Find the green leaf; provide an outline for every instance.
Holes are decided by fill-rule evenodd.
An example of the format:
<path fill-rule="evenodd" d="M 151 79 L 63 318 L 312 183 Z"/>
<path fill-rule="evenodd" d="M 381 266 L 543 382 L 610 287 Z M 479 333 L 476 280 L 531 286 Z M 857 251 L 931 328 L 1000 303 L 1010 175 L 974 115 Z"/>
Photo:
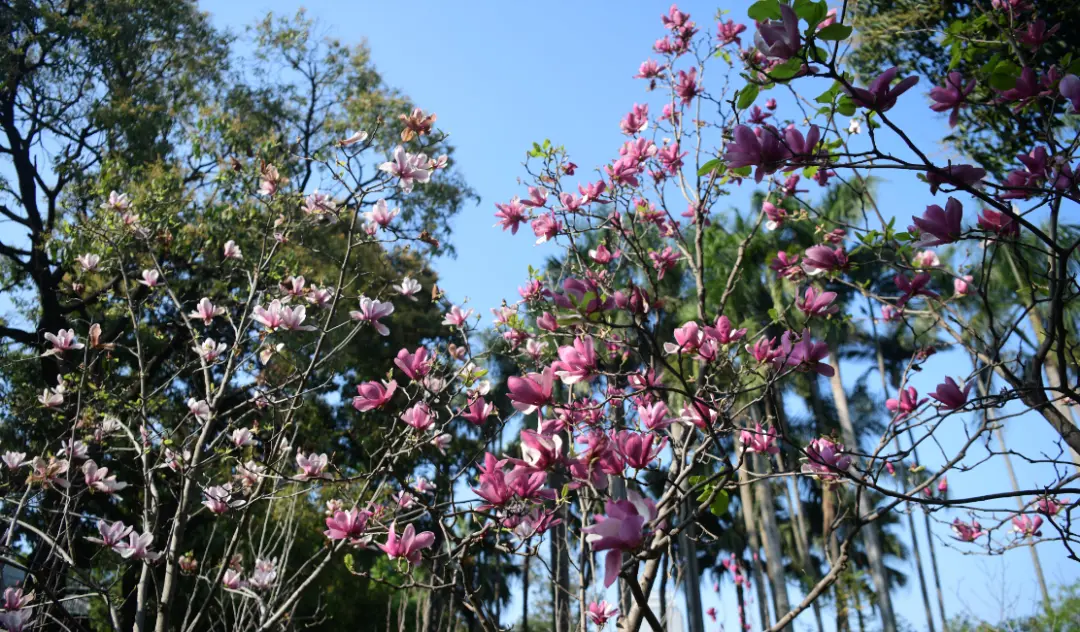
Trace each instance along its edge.
<path fill-rule="evenodd" d="M 748 177 L 752 172 L 752 166 L 746 166 L 731 170 L 735 175 L 743 177 Z"/>
<path fill-rule="evenodd" d="M 345 566 L 350 573 L 355 572 L 355 564 L 354 559 L 352 554 L 346 554 L 344 557 L 344 562 Z"/>
<path fill-rule="evenodd" d="M 751 83 L 742 89 L 739 93 L 736 105 L 738 109 L 743 110 L 747 109 L 753 104 L 759 93 L 759 89 L 757 85 Z"/>
<path fill-rule="evenodd" d="M 833 85 L 814 100 L 818 103 L 825 104 L 832 104 L 840 90 L 840 86 L 839 82 L 834 81 Z"/>
<path fill-rule="evenodd" d="M 806 21 L 812 31 L 827 15 L 828 11 L 827 3 L 823 0 L 815 2 L 810 0 L 795 0 L 793 7 L 795 12 L 798 17 Z"/>
<path fill-rule="evenodd" d="M 775 19 L 777 20 L 781 18 L 780 5 L 778 0 L 760 0 L 749 7 L 747 15 L 756 21 L 763 21 L 769 19 Z"/>
<path fill-rule="evenodd" d="M 853 116 L 855 113 L 857 108 L 851 99 L 849 95 L 843 95 L 840 99 L 837 105 L 837 111 L 844 116 Z"/>
<path fill-rule="evenodd" d="M 816 166 L 812 166 L 804 168 L 802 172 L 803 177 L 808 178 L 813 178 L 819 170 L 819 167 L 815 165 Z"/>
<path fill-rule="evenodd" d="M 817 34 L 818 39 L 829 41 L 841 41 L 847 39 L 851 34 L 854 29 L 850 26 L 837 23 L 834 23 L 820 30 Z"/>
<path fill-rule="evenodd" d="M 992 88 L 999 90 L 1008 90 L 1014 88 L 1016 84 L 1017 78 L 1009 74 L 1001 73 L 995 71 L 989 78 L 989 83 Z"/>
<path fill-rule="evenodd" d="M 703 177 L 714 171 L 722 171 L 724 164 L 719 158 L 715 158 L 708 161 L 698 170 L 698 176 Z"/>
<path fill-rule="evenodd" d="M 720 491 L 715 497 L 710 506 L 710 512 L 719 517 L 725 515 L 728 510 L 730 502 L 729 494 L 725 491 Z"/>
<path fill-rule="evenodd" d="M 793 77 L 799 72 L 803 65 L 803 61 L 797 58 L 793 58 L 773 68 L 768 74 L 770 78 L 783 80 Z"/>

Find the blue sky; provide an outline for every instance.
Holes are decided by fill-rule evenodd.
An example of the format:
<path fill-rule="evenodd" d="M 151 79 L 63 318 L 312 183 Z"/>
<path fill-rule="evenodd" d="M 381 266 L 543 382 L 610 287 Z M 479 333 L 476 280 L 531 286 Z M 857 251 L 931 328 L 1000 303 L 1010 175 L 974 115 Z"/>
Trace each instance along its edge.
<path fill-rule="evenodd" d="M 610 160 L 623 140 L 617 124 L 633 103 L 647 99 L 643 82 L 631 79 L 656 38 L 663 35 L 659 20 L 666 2 L 415 2 L 409 4 L 313 0 L 302 3 L 331 35 L 352 42 L 367 39 L 376 65 L 389 83 L 407 93 L 420 107 L 437 113 L 440 128 L 451 133 L 459 168 L 483 199 L 479 205 L 467 209 L 453 222 L 458 258 L 437 263 L 442 286 L 454 300 L 468 299 L 484 315 L 504 298 L 513 301 L 529 264 L 539 265 L 552 250 L 532 246 L 531 233 L 514 237 L 493 227 L 493 203 L 524 194 L 521 163 L 530 143 L 548 138 L 567 147 L 585 182 L 591 169 Z M 947 547 L 948 528 L 935 526 L 944 592 L 951 615 L 967 611 L 989 619 L 1033 611 L 1038 603 L 1028 551 L 1020 548 L 1000 557 L 969 555 L 970 547 Z M 945 134 L 944 118 L 927 110 L 925 93 L 931 87 L 925 78 L 890 115 L 940 162 L 954 155 L 934 142 Z M 926 186 L 909 177 L 895 177 L 881 186 L 879 199 L 886 213 L 897 216 L 901 226 L 932 201 Z M 301 5 L 297 0 L 203 3 L 219 25 L 238 29 L 270 10 L 290 14 Z M 1044 448 L 1050 438 L 1043 419 L 1028 415 L 1009 420 L 1006 431 L 1012 448 L 1033 454 Z M 991 464 L 971 474 L 957 473 L 949 477 L 952 492 L 959 495 L 1009 487 L 1002 465 Z M 1039 547 L 1047 580 L 1052 584 L 1071 583 L 1080 578 L 1076 563 L 1067 561 L 1060 546 L 1049 544 Z M 912 381 L 922 394 L 932 390 L 945 374 L 966 375 L 970 370 L 964 358 L 944 355 Z M 894 591 L 896 612 L 918 630 L 925 627 L 914 569 L 907 587 Z M 719 597 L 711 592 L 712 577 L 704 579 L 705 607 L 716 606 L 726 630 L 737 630 L 733 591 L 727 584 Z M 710 2 L 679 3 L 704 29 L 713 30 L 716 5 Z M 1035 486 L 1050 479 L 1037 467 L 1015 463 L 1023 486 Z M 964 424 L 958 419 L 943 431 L 943 443 L 961 439 Z M 724 3 L 736 20 L 745 22 L 746 2 Z M 752 189 L 747 184 L 729 198 L 733 206 L 745 205 Z M 846 366 L 845 379 L 852 384 L 864 367 Z M 811 629 L 810 613 L 798 619 L 796 629 Z M 934 455 L 924 451 L 924 459 L 934 466 Z M 792 588 L 791 599 L 801 598 Z"/>

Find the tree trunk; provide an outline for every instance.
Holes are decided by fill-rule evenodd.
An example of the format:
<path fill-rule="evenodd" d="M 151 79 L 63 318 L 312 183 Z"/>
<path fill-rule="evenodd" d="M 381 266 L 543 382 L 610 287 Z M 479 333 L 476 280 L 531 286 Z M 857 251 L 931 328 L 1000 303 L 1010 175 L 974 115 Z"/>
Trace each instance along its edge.
<path fill-rule="evenodd" d="M 896 623 L 891 601 L 890 590 L 883 557 L 880 529 L 876 523 L 870 523 L 863 528 L 861 534 L 869 563 L 884 632 L 896 632 Z M 834 370 L 834 374 L 829 380 L 845 444 L 852 450 L 859 451 L 859 446 L 850 414 L 846 393 L 842 383 L 840 365 L 835 353 L 829 355 L 830 364 Z M 858 510 L 860 515 L 865 515 L 874 511 L 866 492 L 858 494 L 859 502 Z"/>
<path fill-rule="evenodd" d="M 777 621 L 790 611 L 779 530 L 775 516 L 775 504 L 770 481 L 766 479 L 756 483 L 758 507 L 760 511 L 762 538 L 766 555 L 766 566 L 772 589 L 774 616 Z M 762 465 L 763 459 L 758 455 L 754 455 L 755 468 L 764 473 L 765 469 Z"/>
<path fill-rule="evenodd" d="M 757 592 L 758 606 L 761 628 L 770 628 L 770 621 L 768 611 L 768 599 L 760 559 L 760 553 L 761 547 L 754 508 L 753 493 L 750 488 L 749 479 L 746 468 L 739 468 L 738 473 L 740 497 L 742 506 L 741 511 L 743 515 L 745 528 L 750 551 L 752 579 Z M 740 442 L 736 442 L 737 458 L 742 458 L 741 452 L 742 448 Z"/>
<path fill-rule="evenodd" d="M 684 589 L 687 612 L 687 622 L 689 632 L 704 632 L 703 614 L 700 591 L 700 576 L 697 557 L 696 542 L 689 534 L 690 529 L 685 529 L 679 535 L 679 548 L 683 554 L 682 575 L 684 579 Z M 684 514 L 689 513 L 684 506 Z"/>
<path fill-rule="evenodd" d="M 524 564 L 523 579 L 522 615 L 522 632 L 529 632 L 529 607 L 530 591 L 529 580 L 531 556 L 526 556 Z"/>
<path fill-rule="evenodd" d="M 569 572 L 570 558 L 568 549 L 566 524 L 568 517 L 564 508 L 560 511 L 561 522 L 551 528 L 551 561 L 553 574 L 552 581 L 554 628 L 556 632 L 571 632 L 571 617 L 570 602 L 571 592 Z M 562 486 L 561 481 L 555 486 L 556 490 Z"/>

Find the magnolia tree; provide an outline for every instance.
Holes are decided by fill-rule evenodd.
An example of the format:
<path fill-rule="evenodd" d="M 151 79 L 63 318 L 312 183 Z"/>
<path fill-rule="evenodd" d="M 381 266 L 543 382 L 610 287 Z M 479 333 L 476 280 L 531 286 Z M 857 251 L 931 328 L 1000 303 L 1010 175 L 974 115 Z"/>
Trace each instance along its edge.
<path fill-rule="evenodd" d="M 352 402 L 332 399 L 338 384 L 311 379 L 363 331 L 391 332 L 396 305 L 428 290 L 409 277 L 359 296 L 351 262 L 356 250 L 432 238 L 399 225 L 391 195 L 424 187 L 441 168 L 433 117 L 416 110 L 395 121 L 405 145 L 374 161 L 364 131 L 340 140 L 331 154 L 294 157 L 322 164 L 337 184 L 332 194 L 294 190 L 271 163 L 246 179 L 263 208 L 258 248 L 241 248 L 225 234 L 211 236 L 201 257 L 164 266 L 171 240 L 122 193 L 115 193 L 74 225 L 84 247 L 72 279 L 107 270 L 124 280 L 101 291 L 109 320 L 48 333 L 42 353 L 58 366 L 59 381 L 43 385 L 39 404 L 65 423 L 67 431 L 43 454 L 5 453 L 5 565 L 42 549 L 49 560 L 6 594 L 1 623 L 12 632 L 61 620 L 73 595 L 105 604 L 105 626 L 120 627 L 115 580 L 125 566 L 138 568 L 136 630 L 288 629 L 298 601 L 332 564 L 427 600 L 416 626 L 452 629 L 451 597 L 472 624 L 494 631 L 503 625 L 474 570 L 479 551 L 494 552 L 549 569 L 556 629 L 665 627 L 663 594 L 669 574 L 683 584 L 694 629 L 702 629 L 697 548 L 717 539 L 708 522 L 740 506 L 753 555 L 724 561 L 745 604 L 756 589 L 761 627 L 779 630 L 832 594 L 859 547 L 868 562 L 884 629 L 895 629 L 880 523 L 915 508 L 950 527 L 961 550 L 988 554 L 1055 539 L 1074 557 L 1071 511 L 1080 434 L 1076 427 L 1076 233 L 1065 223 L 1080 196 L 1073 166 L 1077 140 L 1060 133 L 1080 106 L 1080 86 L 1069 57 L 1046 69 L 1026 66 L 1024 53 L 1043 32 L 1024 3 L 996 3 L 980 16 L 1005 46 L 979 76 L 903 77 L 891 68 L 864 82 L 843 71 L 852 17 L 821 2 L 760 1 L 750 8 L 754 31 L 729 19 L 705 30 L 674 6 L 662 20 L 665 33 L 637 74 L 663 102 L 661 113 L 636 104 L 619 125 L 628 139 L 594 176 L 583 176 L 562 147 L 538 143 L 530 153 L 528 195 L 498 204 L 498 226 L 563 248 L 556 264 L 523 280 L 518 301 L 493 308 L 498 338 L 475 350 L 475 310 L 448 304 L 444 322 L 455 343 L 400 349 L 384 378 L 360 383 Z M 889 112 L 928 84 L 933 112 L 986 108 L 1044 121 L 1046 131 L 1004 180 L 995 182 L 976 164 L 935 163 Z M 875 438 L 858 435 L 840 378 L 836 349 L 841 337 L 886 327 L 910 349 L 905 360 L 876 351 L 882 378 L 896 375 L 900 386 L 886 404 L 891 421 Z M 998 467 L 996 458 L 967 459 L 1012 417 L 1043 418 L 1056 438 L 1025 459 L 1055 466 L 1038 488 L 993 489 L 965 498 L 948 494 L 948 474 Z M 358 424 L 388 423 L 361 463 L 307 452 L 297 415 L 325 403 L 355 408 Z M 836 432 L 807 437 L 785 415 L 785 388 L 825 379 L 835 393 Z M 710 260 L 706 241 L 728 192 L 757 185 L 765 194 L 724 261 Z M 924 209 L 878 208 L 868 186 L 874 170 L 918 177 L 940 201 Z M 304 248 L 316 231 L 336 231 L 345 245 L 341 259 L 317 276 L 299 268 L 274 281 L 290 248 Z M 465 454 L 443 485 L 399 475 L 422 454 L 432 460 L 461 436 L 479 437 L 486 447 Z M 147 381 L 145 346 L 160 336 L 182 337 L 190 360 L 165 381 Z M 786 553 L 813 581 L 788 586 L 773 494 L 784 496 L 795 545 Z M 326 504 L 323 549 L 303 550 L 295 506 Z M 924 397 L 906 382 L 951 346 L 945 380 Z M 187 301 L 172 289 L 198 267 L 213 267 L 225 281 Z M 752 314 L 733 303 L 739 285 L 768 287 L 768 314 Z M 819 533 L 813 527 L 795 478 L 811 481 L 822 498 Z M 502 362 L 508 408 L 484 379 L 483 358 Z M 127 524 L 102 518 L 102 500 L 136 506 L 138 519 Z M 940 450 L 942 466 L 931 472 L 915 465 L 919 446 Z M 356 564 L 359 550 L 375 551 L 393 563 L 389 571 Z M 92 569 L 80 567 L 71 551 L 87 542 L 99 546 Z M 152 406 L 161 392 L 183 393 L 186 409 Z M 875 317 L 857 324 L 848 307 L 856 300 L 872 305 Z M 112 357 L 133 356 L 135 370 L 114 371 Z M 974 244 L 979 256 L 962 258 L 948 244 Z M 839 194 L 855 204 L 843 213 L 826 205 Z M 23 519 L 30 512 L 51 516 L 44 530 Z M 774 249 L 762 267 L 752 261 L 764 242 Z M 516 434 L 517 449 L 501 449 L 504 431 Z M 814 197 L 802 177 L 833 194 Z M 770 91 L 793 104 L 786 116 Z M 1020 289 L 1003 298 L 1002 277 Z M 739 610 L 741 625 L 751 628 L 749 608 Z M 617 584 L 617 604 L 601 600 Z M 192 535 L 196 518 L 210 532 Z M 966 432 L 942 432 L 967 420 Z"/>

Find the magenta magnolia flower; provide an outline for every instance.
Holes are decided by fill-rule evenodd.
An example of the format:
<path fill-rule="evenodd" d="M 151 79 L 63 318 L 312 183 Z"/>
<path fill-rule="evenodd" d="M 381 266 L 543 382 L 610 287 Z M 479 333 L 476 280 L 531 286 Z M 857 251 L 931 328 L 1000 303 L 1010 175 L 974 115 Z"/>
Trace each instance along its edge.
<path fill-rule="evenodd" d="M 695 353 L 703 341 L 703 334 L 697 322 L 689 321 L 674 331 L 675 343 L 664 343 L 664 349 L 666 353 L 671 354 L 679 353 L 686 354 Z"/>
<path fill-rule="evenodd" d="M 740 34 L 744 32 L 747 27 L 742 24 L 738 24 L 730 19 L 725 22 L 718 22 L 718 32 L 717 36 L 721 46 L 726 46 L 735 43 L 741 47 L 741 39 Z"/>
<path fill-rule="evenodd" d="M 442 324 L 461 328 L 474 313 L 473 309 L 464 310 L 459 306 L 453 305 L 448 313 L 446 314 Z"/>
<path fill-rule="evenodd" d="M 353 405 L 358 411 L 363 412 L 369 411 L 381 407 L 390 401 L 397 387 L 397 382 L 394 380 L 380 382 L 372 381 L 366 382 L 357 386 L 358 395 L 353 398 Z"/>
<path fill-rule="evenodd" d="M 604 628 L 608 620 L 618 615 L 619 610 L 605 601 L 595 602 L 589 604 L 587 611 L 587 615 L 590 621 L 599 628 Z"/>
<path fill-rule="evenodd" d="M 225 313 L 225 309 L 214 305 L 209 298 L 204 297 L 198 303 L 195 311 L 188 314 L 189 318 L 202 320 L 205 325 L 210 325 L 214 318 Z"/>
<path fill-rule="evenodd" d="M 979 537 L 985 534 L 977 520 L 973 520 L 970 524 L 963 522 L 958 518 L 953 521 L 951 527 L 957 539 L 964 542 L 972 542 Z"/>
<path fill-rule="evenodd" d="M 522 430 L 520 434 L 522 459 L 515 461 L 536 470 L 545 470 L 562 460 L 562 439 L 558 434 L 547 435 L 531 430 Z"/>
<path fill-rule="evenodd" d="M 777 435 L 775 427 L 771 426 L 764 431 L 759 423 L 755 423 L 755 427 L 753 431 L 745 429 L 740 432 L 740 439 L 746 451 L 764 454 L 775 455 L 779 453 L 779 447 L 777 444 Z"/>
<path fill-rule="evenodd" d="M 930 274 L 922 271 L 913 278 L 909 280 L 905 274 L 897 274 L 894 278 L 894 283 L 903 294 L 898 301 L 898 307 L 902 307 L 913 298 L 920 295 L 935 299 L 940 297 L 938 294 L 928 289 L 927 286 L 931 280 Z"/>
<path fill-rule="evenodd" d="M 359 300 L 360 309 L 357 311 L 350 311 L 350 317 L 362 323 L 370 323 L 381 336 L 388 336 L 390 332 L 389 328 L 379 320 L 386 317 L 393 313 L 395 309 L 393 303 L 375 300 L 362 295 Z"/>
<path fill-rule="evenodd" d="M 782 335 L 780 353 L 775 360 L 775 364 L 795 369 L 802 372 L 813 371 L 823 376 L 830 377 L 835 373 L 833 367 L 821 361 L 830 354 L 826 342 L 813 342 L 810 336 L 810 332 L 807 328 L 800 337 L 789 330 Z"/>
<path fill-rule="evenodd" d="M 1049 516 L 1056 516 L 1065 506 L 1064 502 L 1058 500 L 1053 498 L 1046 497 L 1038 499 L 1036 506 L 1039 512 Z"/>
<path fill-rule="evenodd" d="M 802 265 L 803 270 L 810 275 L 818 275 L 823 273 L 845 269 L 848 265 L 848 258 L 842 247 L 837 247 L 835 250 L 823 245 L 818 245 L 805 250 Z"/>
<path fill-rule="evenodd" d="M 435 536 L 433 532 L 427 531 L 417 534 L 412 524 L 407 525 L 400 539 L 396 533 L 396 523 L 392 523 L 389 530 L 385 544 L 376 545 L 386 553 L 391 560 L 402 558 L 406 559 L 410 564 L 415 566 L 420 563 L 422 550 L 429 548 L 434 544 Z"/>
<path fill-rule="evenodd" d="M 769 339 L 763 336 L 756 341 L 753 345 L 747 344 L 745 347 L 746 351 L 760 364 L 770 363 L 777 359 L 783 351 L 777 346 L 775 338 Z"/>
<path fill-rule="evenodd" d="M 542 215 L 533 220 L 530 225 L 537 239 L 535 243 L 540 244 L 555 238 L 563 228 L 562 222 L 557 219 L 553 211 Z"/>
<path fill-rule="evenodd" d="M 318 455 L 313 452 L 309 455 L 305 455 L 301 452 L 297 452 L 295 459 L 301 471 L 296 477 L 300 480 L 306 480 L 324 478 L 324 472 L 328 465 L 328 456 L 324 453 Z"/>
<path fill-rule="evenodd" d="M 420 346 L 415 352 L 411 353 L 406 349 L 401 349 L 395 357 L 394 364 L 412 380 L 420 380 L 429 373 L 433 359 L 428 357 L 429 352 L 426 347 Z"/>
<path fill-rule="evenodd" d="M 341 540 L 348 539 L 354 543 L 362 537 L 366 528 L 367 522 L 371 515 L 369 512 L 354 508 L 349 511 L 336 511 L 333 516 L 325 519 L 327 530 L 323 532 L 329 540 Z"/>
<path fill-rule="evenodd" d="M 839 312 L 839 306 L 833 304 L 837 296 L 836 292 L 829 292 L 819 291 L 811 285 L 806 290 L 804 296 L 796 302 L 797 308 L 809 317 L 830 315 Z"/>
<path fill-rule="evenodd" d="M 123 522 L 117 521 L 110 524 L 103 520 L 98 520 L 97 527 L 101 538 L 88 537 L 87 540 L 113 549 L 118 553 L 123 546 L 125 539 L 131 534 L 133 530 L 131 526 L 126 526 Z"/>
<path fill-rule="evenodd" d="M 554 362 L 551 366 L 555 376 L 559 377 L 564 384 L 575 384 L 582 381 L 589 382 L 595 378 L 595 372 L 597 365 L 597 361 L 593 339 L 589 336 L 575 339 L 572 346 L 563 346 L 558 349 L 559 361 Z"/>
<path fill-rule="evenodd" d="M 637 470 L 646 469 L 650 463 L 657 458 L 667 444 L 667 437 L 657 442 L 658 437 L 653 433 L 637 433 L 626 429 L 616 434 L 614 442 L 616 450 L 625 460 L 627 465 Z"/>
<path fill-rule="evenodd" d="M 944 209 L 937 205 L 928 206 L 922 217 L 913 218 L 914 226 L 908 229 L 913 231 L 917 230 L 923 235 L 919 242 L 922 246 L 935 246 L 954 242 L 958 240 L 962 233 L 961 223 L 963 214 L 961 202 L 950 196 Z M 926 236 L 932 236 L 933 240 Z"/>
<path fill-rule="evenodd" d="M 953 278 L 954 293 L 958 297 L 966 296 L 974 293 L 975 289 L 973 283 L 973 275 L 963 275 L 965 276 Z"/>
<path fill-rule="evenodd" d="M 1061 96 L 1070 101 L 1074 113 L 1080 112 L 1080 78 L 1073 74 L 1069 74 L 1062 78 L 1059 84 L 1059 89 Z"/>
<path fill-rule="evenodd" d="M 399 179 L 399 186 L 403 192 L 408 193 L 412 191 L 414 182 L 425 183 L 429 181 L 431 177 L 430 162 L 425 154 L 408 154 L 402 145 L 398 145 L 393 152 L 392 159 L 379 165 L 379 169 Z"/>
<path fill-rule="evenodd" d="M 951 377 L 946 377 L 944 382 L 938 385 L 936 390 L 929 395 L 940 403 L 940 408 L 947 410 L 955 410 L 965 405 L 972 387 L 971 383 L 966 384 L 962 390 Z"/>
<path fill-rule="evenodd" d="M 901 95 L 919 82 L 919 77 L 915 76 L 903 78 L 894 86 L 890 88 L 890 84 L 896 77 L 898 69 L 894 67 L 885 71 L 875 78 L 866 89 L 856 88 L 851 88 L 848 92 L 855 105 L 880 112 L 886 112 L 894 106 Z"/>
<path fill-rule="evenodd" d="M 984 169 L 968 165 L 953 165 L 945 168 L 927 172 L 926 179 L 930 186 L 931 193 L 935 195 L 942 184 L 949 184 L 955 187 L 968 187 L 976 185 L 985 177 L 986 173 Z"/>
<path fill-rule="evenodd" d="M 768 219 L 766 226 L 769 230 L 776 230 L 782 225 L 787 217 L 786 211 L 782 208 L 778 207 L 770 202 L 766 201 L 762 204 L 762 209 L 765 213 Z"/>
<path fill-rule="evenodd" d="M 552 368 L 545 368 L 541 374 L 531 373 L 524 377 L 512 376 L 508 378 L 508 386 L 509 392 L 507 396 L 511 401 L 514 408 L 526 414 L 530 414 L 551 401 L 554 374 Z"/>
<path fill-rule="evenodd" d="M 996 211 L 991 209 L 984 208 L 978 220 L 978 225 L 981 229 L 995 233 L 1002 237 L 1018 236 L 1020 231 L 1020 226 L 1018 222 L 1014 220 L 1005 213 Z"/>
<path fill-rule="evenodd" d="M 886 408 L 892 413 L 897 421 L 902 420 L 917 410 L 919 406 L 926 402 L 927 398 L 919 399 L 917 390 L 913 387 L 909 386 L 900 390 L 897 398 L 889 398 L 886 402 Z"/>
<path fill-rule="evenodd" d="M 49 356 L 54 355 L 62 355 L 65 351 L 82 349 L 85 345 L 77 341 L 77 338 L 73 329 L 61 329 L 55 334 L 45 332 L 44 337 L 53 347 L 43 355 Z"/>
<path fill-rule="evenodd" d="M 642 105 L 635 103 L 630 113 L 627 114 L 620 124 L 621 131 L 625 134 L 631 136 L 645 130 L 648 126 L 649 117 L 648 116 L 648 104 Z"/>
<path fill-rule="evenodd" d="M 760 182 L 764 176 L 773 173 L 782 166 L 784 161 L 790 154 L 789 150 L 782 144 L 779 133 L 770 126 L 759 127 L 756 132 L 743 125 L 735 126 L 733 134 L 734 140 L 728 143 L 725 148 L 724 160 L 729 168 L 735 169 L 747 166 L 756 166 L 755 181 Z"/>
<path fill-rule="evenodd" d="M 851 458 L 844 453 L 846 447 L 842 444 L 834 442 L 827 438 L 818 438 L 810 442 L 806 449 L 807 460 L 802 467 L 803 472 L 824 480 L 836 479 L 839 473 L 847 470 L 851 465 Z"/>
<path fill-rule="evenodd" d="M 656 505 L 649 499 L 644 498 L 635 491 L 629 491 L 627 500 L 608 500 L 605 505 L 606 515 L 594 515 L 594 524 L 582 529 L 593 551 L 608 551 L 605 561 L 605 587 L 610 586 L 618 576 L 621 564 L 621 552 L 630 551 L 640 546 L 644 539 L 643 530 L 647 522 L 654 520 L 657 515 Z"/>
<path fill-rule="evenodd" d="M 669 411 L 666 405 L 662 400 L 649 405 L 638 405 L 637 410 L 641 426 L 648 430 L 662 430 L 670 426 L 673 420 L 667 417 Z"/>
<path fill-rule="evenodd" d="M 950 127 L 956 127 L 960 108 L 965 105 L 966 98 L 975 89 L 976 81 L 973 77 L 964 85 L 963 76 L 960 72 L 950 72 L 947 77 L 946 85 L 942 87 L 935 87 L 930 90 L 929 96 L 935 102 L 929 107 L 936 112 L 951 111 L 949 122 Z"/>
<path fill-rule="evenodd" d="M 800 20 L 790 5 L 780 4 L 781 20 L 769 20 L 759 24 L 755 39 L 756 48 L 767 57 L 782 60 L 786 60 L 796 55 L 802 48 L 798 24 Z"/>

